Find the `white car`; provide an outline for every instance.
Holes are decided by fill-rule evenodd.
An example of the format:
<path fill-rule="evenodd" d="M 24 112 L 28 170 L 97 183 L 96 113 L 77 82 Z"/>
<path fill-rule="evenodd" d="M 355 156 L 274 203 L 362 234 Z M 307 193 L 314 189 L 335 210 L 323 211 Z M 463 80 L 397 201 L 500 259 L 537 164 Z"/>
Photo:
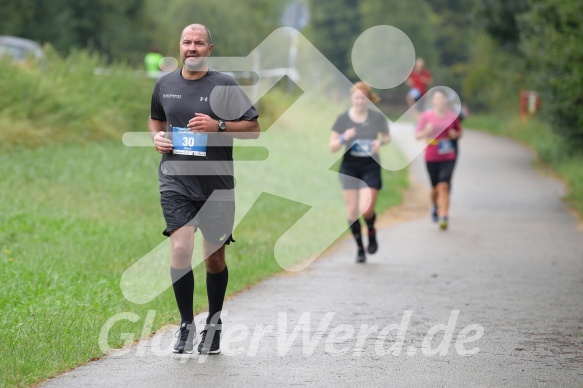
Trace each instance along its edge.
<path fill-rule="evenodd" d="M 6 56 L 10 57 L 13 62 L 19 64 L 26 64 L 30 62 L 36 62 L 43 68 L 45 64 L 45 57 L 41 47 L 37 42 L 27 39 L 9 36 L 0 36 L 0 58 Z"/>

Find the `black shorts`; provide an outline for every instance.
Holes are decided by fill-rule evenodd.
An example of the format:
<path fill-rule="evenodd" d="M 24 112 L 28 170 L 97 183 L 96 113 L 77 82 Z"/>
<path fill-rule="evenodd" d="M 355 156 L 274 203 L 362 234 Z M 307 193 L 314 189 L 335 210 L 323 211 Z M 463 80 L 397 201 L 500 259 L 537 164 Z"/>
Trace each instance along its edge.
<path fill-rule="evenodd" d="M 358 167 L 352 166 L 341 165 L 339 178 L 344 190 L 357 190 L 363 188 L 369 187 L 373 189 L 379 190 L 382 188 L 381 171 L 380 165 L 376 162 L 370 162 Z M 359 179 L 361 181 L 356 181 L 353 179 L 347 179 L 346 176 Z"/>
<path fill-rule="evenodd" d="M 456 161 L 454 158 L 454 160 L 439 162 L 426 162 L 427 168 L 431 182 L 432 187 L 436 187 L 438 183 L 449 183 L 450 185 Z"/>
<path fill-rule="evenodd" d="M 165 191 L 160 193 L 161 197 L 160 201 L 167 227 L 162 233 L 166 236 L 170 236 L 171 232 L 184 226 L 195 226 L 200 229 L 205 239 L 212 244 L 222 246 L 235 241 L 232 236 L 234 222 L 235 208 L 234 201 L 215 201 L 193 200 L 179 193 Z"/>

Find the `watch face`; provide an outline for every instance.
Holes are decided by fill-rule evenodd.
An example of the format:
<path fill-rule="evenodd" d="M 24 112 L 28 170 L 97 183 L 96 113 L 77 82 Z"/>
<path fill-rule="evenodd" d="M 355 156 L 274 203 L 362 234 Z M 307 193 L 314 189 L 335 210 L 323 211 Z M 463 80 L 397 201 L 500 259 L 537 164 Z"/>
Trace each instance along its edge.
<path fill-rule="evenodd" d="M 226 124 L 223 120 L 219 120 L 219 129 L 220 131 L 224 131 L 226 128 Z"/>

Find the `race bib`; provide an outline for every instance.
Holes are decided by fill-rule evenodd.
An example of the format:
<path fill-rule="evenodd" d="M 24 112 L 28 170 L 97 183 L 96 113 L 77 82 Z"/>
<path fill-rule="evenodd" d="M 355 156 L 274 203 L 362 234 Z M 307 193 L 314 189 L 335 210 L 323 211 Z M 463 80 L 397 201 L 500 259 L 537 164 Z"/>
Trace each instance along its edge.
<path fill-rule="evenodd" d="M 204 133 L 191 132 L 188 128 L 172 127 L 172 131 L 173 153 L 181 155 L 206 156 L 206 151 L 208 138 L 208 134 Z"/>
<path fill-rule="evenodd" d="M 440 154 L 440 155 L 453 153 L 455 151 L 453 143 L 451 140 L 440 140 L 438 144 L 438 154 Z"/>
<path fill-rule="evenodd" d="M 372 139 L 356 139 L 352 144 L 350 150 L 350 155 L 358 157 L 367 157 L 371 156 L 372 152 Z"/>

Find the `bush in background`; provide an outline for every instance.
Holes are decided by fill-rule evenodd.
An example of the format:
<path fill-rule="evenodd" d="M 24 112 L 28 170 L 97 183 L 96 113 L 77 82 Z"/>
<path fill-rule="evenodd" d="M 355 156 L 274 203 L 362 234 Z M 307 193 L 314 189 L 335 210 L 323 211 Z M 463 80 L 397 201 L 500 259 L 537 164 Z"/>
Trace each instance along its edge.
<path fill-rule="evenodd" d="M 551 0 L 543 2 L 532 2 L 531 9 L 523 18 L 524 27 L 522 43 L 522 48 L 529 61 L 529 74 L 542 98 L 542 110 L 543 116 L 549 123 L 554 131 L 565 139 L 571 150 L 581 152 L 583 148 L 583 83 L 583 2 L 576 0 Z"/>
<path fill-rule="evenodd" d="M 107 139 L 120 139 L 124 132 L 145 130 L 149 111 L 149 101 L 153 85 L 153 80 L 145 78 L 142 74 L 120 64 L 105 67 L 105 60 L 96 54 L 90 54 L 86 51 L 75 51 L 65 57 L 60 56 L 48 45 L 45 49 L 47 56 L 47 70 L 20 67 L 5 61 L 0 62 L 0 71 L 3 75 L 0 79 L 0 107 L 0 135 L 3 139 L 0 150 L 4 151 L 18 147 L 36 147 L 55 142 L 82 142 Z"/>

